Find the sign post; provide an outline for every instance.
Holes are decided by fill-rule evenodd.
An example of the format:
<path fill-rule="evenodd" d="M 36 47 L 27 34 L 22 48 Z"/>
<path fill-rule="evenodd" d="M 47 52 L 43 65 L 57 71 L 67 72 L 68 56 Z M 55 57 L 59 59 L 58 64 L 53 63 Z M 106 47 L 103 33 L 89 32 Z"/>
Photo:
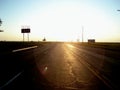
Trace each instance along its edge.
<path fill-rule="evenodd" d="M 23 42 L 25 41 L 24 37 L 26 36 L 24 34 L 27 33 L 27 37 L 29 42 L 29 38 L 30 28 L 26 27 L 25 27 L 21 29 L 21 33 L 23 33 Z"/>
<path fill-rule="evenodd" d="M 29 33 L 27 33 L 28 40 L 29 42 Z"/>

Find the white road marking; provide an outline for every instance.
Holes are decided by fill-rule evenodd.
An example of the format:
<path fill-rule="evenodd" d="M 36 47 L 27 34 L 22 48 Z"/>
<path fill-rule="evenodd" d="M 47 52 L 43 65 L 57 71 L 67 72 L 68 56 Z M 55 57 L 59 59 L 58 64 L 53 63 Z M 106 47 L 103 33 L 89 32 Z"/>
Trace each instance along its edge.
<path fill-rule="evenodd" d="M 20 72 L 11 79 L 6 83 L 2 86 L 1 85 L 0 90 L 8 85 L 21 75 L 23 71 L 21 72 Z"/>
<path fill-rule="evenodd" d="M 90 71 L 98 78 L 106 85 L 111 89 L 116 88 L 114 84 L 110 81 L 109 80 L 106 76 L 105 78 L 104 76 L 99 74 L 99 72 L 95 71 L 91 66 L 90 64 L 86 62 L 81 60 L 80 62 L 87 68 L 88 68 L 89 72 Z M 81 49 L 72 45 L 66 45 L 71 48 L 71 47 L 76 49 L 85 53 L 93 56 L 99 58 L 100 58 L 104 55 L 102 55 L 88 51 Z M 108 57 L 103 57 L 107 60 L 108 60 Z M 109 60 L 110 60 L 110 59 L 109 58 Z"/>
<path fill-rule="evenodd" d="M 26 50 L 36 48 L 39 46 L 33 46 L 31 47 L 24 48 L 13 50 L 11 51 L 13 52 L 17 52 Z"/>

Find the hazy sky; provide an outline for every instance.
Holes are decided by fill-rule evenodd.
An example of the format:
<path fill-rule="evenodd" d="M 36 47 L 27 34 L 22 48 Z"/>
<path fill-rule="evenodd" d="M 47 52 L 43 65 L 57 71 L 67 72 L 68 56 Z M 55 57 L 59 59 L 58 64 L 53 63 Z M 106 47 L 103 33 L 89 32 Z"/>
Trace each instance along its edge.
<path fill-rule="evenodd" d="M 0 0 L 0 18 L 2 19 L 3 23 L 0 29 L 4 30 L 4 32 L 0 32 L 0 40 L 3 40 L 20 41 L 22 40 L 21 27 L 24 26 L 28 26 L 31 28 L 30 39 L 30 40 L 41 41 L 45 36 L 47 40 L 62 41 L 76 41 L 78 37 L 79 38 L 81 42 L 81 37 L 82 25 L 84 28 L 84 41 L 87 41 L 87 39 L 91 39 L 93 38 L 100 42 L 120 42 L 120 12 L 116 11 L 120 8 L 120 0 Z M 27 36 L 25 36 L 25 37 L 27 41 Z"/>

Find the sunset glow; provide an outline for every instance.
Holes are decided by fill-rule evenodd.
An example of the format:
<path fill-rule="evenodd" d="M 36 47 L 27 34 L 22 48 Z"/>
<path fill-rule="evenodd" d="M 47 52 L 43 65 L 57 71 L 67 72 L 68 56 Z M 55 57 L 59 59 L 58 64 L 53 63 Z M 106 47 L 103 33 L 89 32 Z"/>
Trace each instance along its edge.
<path fill-rule="evenodd" d="M 120 40 L 120 34 L 119 36 L 120 30 L 120 14 L 117 10 L 120 6 L 118 3 L 120 3 L 118 0 L 99 0 L 101 1 L 95 0 L 84 0 L 86 1 L 78 0 L 63 0 L 59 1 L 55 0 L 44 0 L 46 1 L 37 0 L 31 1 L 33 0 L 19 0 L 21 1 L 15 0 L 10 0 L 12 1 L 7 0 L 4 0 L 0 1 L 0 13 L 1 13 L 0 17 L 3 21 L 3 23 L 1 27 L 0 28 L 4 29 L 4 33 L 0 33 L 0 40 L 5 40 L 20 41 L 22 40 L 21 27 L 25 25 L 29 25 L 31 29 L 30 40 L 33 41 L 41 41 L 45 36 L 47 40 L 52 41 L 75 41 L 79 38 L 81 42 L 82 28 L 83 26 L 84 28 L 84 41 L 87 41 L 88 38 L 93 38 L 97 40 L 95 41 L 102 42 L 106 42 L 104 41 L 111 42 L 119 42 Z"/>

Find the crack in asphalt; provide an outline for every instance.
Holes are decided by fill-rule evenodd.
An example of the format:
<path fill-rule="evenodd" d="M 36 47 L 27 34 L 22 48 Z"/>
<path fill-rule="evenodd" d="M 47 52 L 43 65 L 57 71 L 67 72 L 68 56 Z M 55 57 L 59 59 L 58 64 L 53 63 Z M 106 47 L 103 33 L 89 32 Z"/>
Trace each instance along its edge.
<path fill-rule="evenodd" d="M 96 69 L 97 68 L 93 68 L 91 64 L 90 64 L 86 61 L 79 60 L 80 62 L 81 63 L 90 71 L 98 78 L 108 87 L 111 89 L 115 89 L 115 87 L 111 81 L 108 81 L 110 80 L 106 77 L 100 74 Z M 97 57 L 98 56 L 100 58 L 101 55 L 95 54 L 92 52 L 91 54 L 90 51 L 82 50 L 74 46 L 70 45 L 67 46 L 70 47 L 71 47 L 75 49 L 80 50 L 83 52 L 93 56 Z M 75 51 L 74 51 L 71 49 L 70 49 L 75 56 L 77 56 Z M 79 56 L 79 55 L 78 54 L 78 56 Z M 106 58 L 107 58 L 107 57 L 106 56 Z M 97 56 L 96 56 L 96 55 L 97 55 Z"/>

